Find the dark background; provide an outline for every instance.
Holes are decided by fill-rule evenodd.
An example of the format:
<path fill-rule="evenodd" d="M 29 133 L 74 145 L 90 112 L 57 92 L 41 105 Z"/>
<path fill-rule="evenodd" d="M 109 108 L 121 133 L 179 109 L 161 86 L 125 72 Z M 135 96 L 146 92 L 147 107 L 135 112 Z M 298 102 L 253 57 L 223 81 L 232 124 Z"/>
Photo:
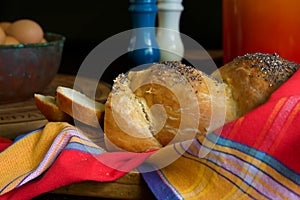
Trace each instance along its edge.
<path fill-rule="evenodd" d="M 131 29 L 131 22 L 129 17 L 128 8 L 129 5 L 128 0 L 87 0 L 81 1 L 59 0 L 44 1 L 38 0 L 0 0 L 0 21 L 13 21 L 18 19 L 27 18 L 31 19 L 39 23 L 45 31 L 59 33 L 65 36 L 66 38 L 60 71 L 62 73 L 70 73 L 75 74 L 86 56 L 92 49 L 104 40 L 120 32 Z M 194 39 L 206 49 L 222 49 L 222 38 L 221 34 L 222 28 L 221 7 L 221 0 L 200 1 L 198 0 L 183 0 L 184 11 L 182 13 L 180 21 L 180 31 Z"/>

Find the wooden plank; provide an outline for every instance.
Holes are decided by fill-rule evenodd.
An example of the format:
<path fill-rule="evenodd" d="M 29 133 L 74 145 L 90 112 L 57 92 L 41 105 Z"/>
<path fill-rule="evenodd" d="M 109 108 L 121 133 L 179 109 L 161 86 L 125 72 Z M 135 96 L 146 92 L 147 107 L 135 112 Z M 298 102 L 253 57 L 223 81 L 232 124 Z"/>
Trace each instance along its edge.
<path fill-rule="evenodd" d="M 88 181 L 72 184 L 58 189 L 51 192 L 51 193 L 58 194 L 76 195 L 80 196 L 93 197 L 109 198 L 116 199 L 155 199 L 153 195 L 142 178 L 138 172 L 134 171 L 129 173 L 117 180 L 112 182 L 101 182 L 103 183 L 92 181 Z"/>

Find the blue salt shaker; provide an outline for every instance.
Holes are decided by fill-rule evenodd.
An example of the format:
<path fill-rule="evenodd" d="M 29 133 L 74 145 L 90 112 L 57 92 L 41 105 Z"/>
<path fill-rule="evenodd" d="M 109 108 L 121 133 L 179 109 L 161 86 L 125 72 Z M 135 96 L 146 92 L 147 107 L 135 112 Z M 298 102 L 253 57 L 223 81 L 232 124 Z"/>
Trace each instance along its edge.
<path fill-rule="evenodd" d="M 132 25 L 132 31 L 129 45 L 128 50 L 128 55 L 131 62 L 136 66 L 149 63 L 158 62 L 160 59 L 160 53 L 158 44 L 156 40 L 155 25 L 156 15 L 158 11 L 156 4 L 156 0 L 129 0 L 130 4 L 128 10 L 130 14 Z"/>

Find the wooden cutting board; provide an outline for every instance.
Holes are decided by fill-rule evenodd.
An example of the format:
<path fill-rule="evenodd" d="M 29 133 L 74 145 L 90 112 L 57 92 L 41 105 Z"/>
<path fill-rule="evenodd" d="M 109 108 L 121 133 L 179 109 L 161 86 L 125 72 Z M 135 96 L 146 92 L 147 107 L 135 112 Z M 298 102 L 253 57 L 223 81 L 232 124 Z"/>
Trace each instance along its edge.
<path fill-rule="evenodd" d="M 21 134 L 27 133 L 40 127 L 44 125 L 48 122 L 45 118 L 36 107 L 33 98 L 32 98 L 25 101 L 9 104 L 0 105 L 0 136 L 12 139 Z M 50 95 L 54 96 L 57 86 L 73 87 L 75 76 L 70 75 L 58 74 L 45 90 L 41 93 L 46 95 Z M 110 90 L 110 86 L 104 82 L 100 82 L 97 89 L 96 98 L 101 102 L 105 102 L 105 101 Z M 91 80 L 87 78 L 83 78 L 85 84 L 90 84 Z"/>

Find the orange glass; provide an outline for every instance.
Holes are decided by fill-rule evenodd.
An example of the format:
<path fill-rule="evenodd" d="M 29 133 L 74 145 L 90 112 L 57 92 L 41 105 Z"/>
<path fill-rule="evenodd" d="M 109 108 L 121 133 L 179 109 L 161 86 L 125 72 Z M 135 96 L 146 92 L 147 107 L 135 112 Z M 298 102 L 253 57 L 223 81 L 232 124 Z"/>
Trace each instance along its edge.
<path fill-rule="evenodd" d="M 253 53 L 257 52 L 266 53 L 276 53 L 288 60 L 300 63 L 300 0 L 223 0 L 223 62 L 226 63 L 238 56 L 248 53 Z"/>

